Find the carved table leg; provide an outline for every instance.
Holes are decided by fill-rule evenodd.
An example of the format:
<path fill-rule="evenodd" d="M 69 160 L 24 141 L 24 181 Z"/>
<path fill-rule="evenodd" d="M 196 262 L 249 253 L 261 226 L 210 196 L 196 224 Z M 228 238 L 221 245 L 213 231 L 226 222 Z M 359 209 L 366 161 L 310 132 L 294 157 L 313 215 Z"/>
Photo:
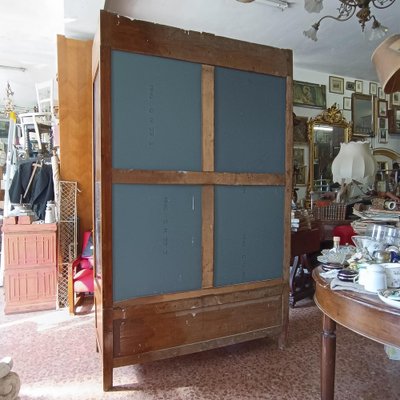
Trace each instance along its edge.
<path fill-rule="evenodd" d="M 290 292 L 289 299 L 289 303 L 291 307 L 294 307 L 296 302 L 295 297 L 296 286 L 295 279 L 297 272 L 297 271 L 300 266 L 299 260 L 300 256 L 295 256 L 293 260 L 293 264 L 291 270 L 289 280 Z"/>
<path fill-rule="evenodd" d="M 323 319 L 322 345 L 321 354 L 321 400 L 333 400 L 334 398 L 335 365 L 336 343 L 336 322 L 324 314 Z"/>

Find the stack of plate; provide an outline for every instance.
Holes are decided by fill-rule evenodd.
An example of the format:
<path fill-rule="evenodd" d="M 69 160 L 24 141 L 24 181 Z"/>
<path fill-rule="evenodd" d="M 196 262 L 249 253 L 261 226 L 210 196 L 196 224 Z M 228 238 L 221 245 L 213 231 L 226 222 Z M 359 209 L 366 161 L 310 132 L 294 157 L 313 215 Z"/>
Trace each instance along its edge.
<path fill-rule="evenodd" d="M 324 271 L 336 270 L 340 270 L 344 268 L 345 267 L 344 264 L 334 263 L 321 263 L 321 266 Z"/>
<path fill-rule="evenodd" d="M 378 291 L 378 295 L 381 300 L 387 304 L 393 307 L 400 308 L 400 289 L 383 289 L 385 290 Z"/>

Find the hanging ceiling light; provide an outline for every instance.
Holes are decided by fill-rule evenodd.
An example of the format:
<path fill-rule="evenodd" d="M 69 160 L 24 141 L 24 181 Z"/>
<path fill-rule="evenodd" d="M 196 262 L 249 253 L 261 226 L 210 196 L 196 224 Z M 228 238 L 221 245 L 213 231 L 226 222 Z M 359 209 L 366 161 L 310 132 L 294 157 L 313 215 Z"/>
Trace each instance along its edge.
<path fill-rule="evenodd" d="M 359 21 L 362 31 L 364 32 L 366 22 L 373 20 L 372 29 L 369 38 L 371 40 L 383 37 L 387 33 L 388 28 L 382 25 L 371 13 L 370 4 L 379 9 L 384 9 L 392 5 L 397 0 L 339 0 L 340 4 L 337 16 L 326 15 L 314 24 L 312 26 L 309 30 L 303 32 L 305 36 L 317 42 L 317 32 L 322 21 L 328 18 L 341 22 L 349 20 L 355 13 Z M 310 12 L 319 12 L 322 8 L 322 0 L 305 0 L 305 9 Z"/>

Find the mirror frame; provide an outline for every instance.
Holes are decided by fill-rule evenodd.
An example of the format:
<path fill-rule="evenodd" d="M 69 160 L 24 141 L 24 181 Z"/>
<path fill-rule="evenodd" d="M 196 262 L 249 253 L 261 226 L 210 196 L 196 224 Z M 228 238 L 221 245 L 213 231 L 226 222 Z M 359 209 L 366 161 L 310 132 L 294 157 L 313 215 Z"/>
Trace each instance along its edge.
<path fill-rule="evenodd" d="M 315 126 L 321 125 L 325 125 L 342 128 L 344 129 L 344 142 L 347 142 L 351 140 L 352 134 L 351 123 L 349 123 L 343 115 L 341 110 L 338 107 L 337 103 L 335 103 L 329 108 L 328 108 L 318 115 L 308 121 L 308 126 L 309 154 L 309 168 L 308 191 L 309 193 L 313 192 L 314 180 L 314 156 L 315 152 L 314 139 L 314 130 Z"/>

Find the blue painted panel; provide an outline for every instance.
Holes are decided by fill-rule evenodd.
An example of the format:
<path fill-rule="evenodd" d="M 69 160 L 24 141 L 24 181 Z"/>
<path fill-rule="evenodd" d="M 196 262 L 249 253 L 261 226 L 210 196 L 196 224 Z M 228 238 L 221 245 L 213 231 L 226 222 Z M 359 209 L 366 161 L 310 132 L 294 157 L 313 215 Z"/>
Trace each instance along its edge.
<path fill-rule="evenodd" d="M 215 251 L 214 282 L 215 286 L 221 286 L 282 277 L 283 253 L 283 231 L 284 203 L 284 187 L 227 187 L 221 186 L 215 188 Z"/>
<path fill-rule="evenodd" d="M 112 51 L 111 97 L 112 111 L 112 148 L 113 168 L 132 169 L 185 170 L 201 170 L 201 65 L 182 61 L 118 51 Z"/>
<path fill-rule="evenodd" d="M 151 185 L 128 185 L 114 184 L 112 196 L 113 204 L 112 208 L 113 222 L 113 295 L 114 301 L 118 301 L 143 296 L 200 289 L 202 277 L 201 264 L 201 188 L 197 186 Z"/>
<path fill-rule="evenodd" d="M 284 173 L 285 155 L 285 118 L 286 96 L 286 82 L 284 78 L 255 73 L 222 68 L 216 68 L 215 73 L 215 165 L 216 171 L 225 172 Z"/>

